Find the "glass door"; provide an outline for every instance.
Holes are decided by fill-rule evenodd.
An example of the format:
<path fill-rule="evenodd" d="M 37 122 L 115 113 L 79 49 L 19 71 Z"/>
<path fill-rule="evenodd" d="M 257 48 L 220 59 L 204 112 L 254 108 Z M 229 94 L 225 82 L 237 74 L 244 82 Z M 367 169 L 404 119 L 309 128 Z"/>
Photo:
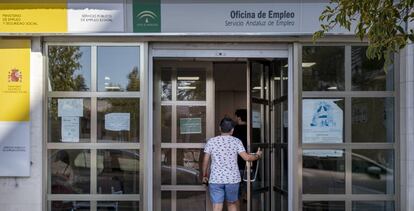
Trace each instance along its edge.
<path fill-rule="evenodd" d="M 153 176 L 154 186 L 154 210 L 197 210 L 201 211 L 208 210 L 210 205 L 205 187 L 201 182 L 201 170 L 203 149 L 207 139 L 214 136 L 214 99 L 212 93 L 212 62 L 196 61 L 181 59 L 155 59 L 154 64 L 154 159 L 154 172 Z"/>
<path fill-rule="evenodd" d="M 273 149 L 273 153 L 272 157 L 273 161 L 272 165 L 273 169 L 272 184 L 272 197 L 273 201 L 272 206 L 272 210 L 279 211 L 288 211 L 288 76 L 288 72 L 287 59 L 279 59 L 272 62 L 272 72 L 270 80 L 271 84 L 271 120 L 272 124 L 271 137 L 274 142 L 272 143 Z"/>
<path fill-rule="evenodd" d="M 250 84 L 249 95 L 250 100 L 249 113 L 249 130 L 248 151 L 252 152 L 256 152 L 259 147 L 263 150 L 263 156 L 261 160 L 251 163 L 248 167 L 247 172 L 253 172 L 248 175 L 247 191 L 248 193 L 248 207 L 251 210 L 271 210 L 271 160 L 272 149 L 270 132 L 270 85 L 271 63 L 266 60 L 249 60 L 249 80 Z"/>
<path fill-rule="evenodd" d="M 282 59 L 262 60 L 249 60 L 249 68 L 248 75 L 250 86 L 249 93 L 250 104 L 249 111 L 250 115 L 249 122 L 250 128 L 249 133 L 248 150 L 255 153 L 260 146 L 263 152 L 262 159 L 249 165 L 247 172 L 251 172 L 248 179 L 248 207 L 251 210 L 271 210 L 284 211 L 288 209 L 288 156 L 287 152 L 288 141 L 287 132 L 288 128 L 287 95 L 288 91 L 287 87 L 287 76 L 288 72 L 287 63 L 287 57 Z"/>

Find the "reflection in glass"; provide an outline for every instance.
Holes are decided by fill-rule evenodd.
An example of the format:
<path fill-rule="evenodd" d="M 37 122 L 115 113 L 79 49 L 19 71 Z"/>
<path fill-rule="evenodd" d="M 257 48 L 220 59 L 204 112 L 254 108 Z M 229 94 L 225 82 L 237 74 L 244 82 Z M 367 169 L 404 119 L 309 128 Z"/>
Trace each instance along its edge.
<path fill-rule="evenodd" d="M 89 211 L 90 209 L 90 202 L 86 201 L 52 201 L 51 204 L 51 211 L 76 211 Z"/>
<path fill-rule="evenodd" d="M 352 192 L 355 194 L 394 194 L 394 154 L 393 150 L 387 149 L 374 149 L 376 150 L 368 149 L 359 150 L 352 150 Z"/>
<path fill-rule="evenodd" d="M 345 86 L 344 85 L 344 68 L 345 64 L 344 57 L 344 46 L 304 46 L 302 50 L 302 60 L 303 82 L 303 91 L 343 91 Z"/>
<path fill-rule="evenodd" d="M 177 209 L 175 210 L 206 210 L 206 192 L 204 191 L 177 191 Z"/>
<path fill-rule="evenodd" d="M 140 91 L 140 74 L 139 47 L 135 46 L 124 46 L 110 47 L 104 46 L 106 47 L 98 47 L 97 52 L 97 61 L 98 59 L 97 67 L 98 71 L 97 75 L 98 79 L 98 91 Z"/>
<path fill-rule="evenodd" d="M 352 202 L 352 211 L 393 211 L 395 210 L 393 201 L 356 201 Z"/>
<path fill-rule="evenodd" d="M 339 201 L 304 201 L 303 204 L 303 211 L 345 211 L 345 202 Z"/>
<path fill-rule="evenodd" d="M 83 99 L 83 116 L 65 116 L 59 115 L 59 99 L 65 99 L 65 103 L 66 102 L 80 99 L 58 98 L 49 98 L 48 103 L 48 142 L 90 142 L 91 110 L 91 103 L 90 99 Z M 66 132 L 65 139 L 62 138 L 62 130 L 68 131 L 69 129 L 78 130 L 78 134 L 77 132 L 70 134 L 68 134 Z M 66 125 L 62 126 L 62 119 L 71 120 L 75 125 Z M 69 108 L 73 110 L 78 110 L 75 108 Z M 62 115 L 68 115 L 66 112 Z M 75 115 L 76 111 L 73 111 L 74 115 Z M 60 103 L 64 103 L 61 100 Z M 61 105 L 62 110 L 63 105 Z"/>
<path fill-rule="evenodd" d="M 171 127 L 172 121 L 172 107 L 170 106 L 161 106 L 161 141 L 165 143 L 170 143 L 172 138 L 171 134 L 172 130 L 172 125 Z"/>
<path fill-rule="evenodd" d="M 161 73 L 161 100 L 164 101 L 168 101 L 172 100 L 172 79 L 171 81 L 172 73 L 171 68 L 167 67 L 168 68 L 162 68 Z"/>
<path fill-rule="evenodd" d="M 206 101 L 206 73 L 205 69 L 199 68 L 178 68 L 177 73 L 177 100 L 182 101 Z"/>
<path fill-rule="evenodd" d="M 367 46 L 352 46 L 352 91 L 392 91 L 394 86 L 393 82 L 394 68 L 393 64 L 389 65 L 385 71 L 384 67 L 384 59 L 379 60 L 375 59 L 371 60 L 367 58 L 366 54 Z"/>
<path fill-rule="evenodd" d="M 161 149 L 161 184 L 164 185 L 172 185 L 172 178 L 171 180 L 172 174 L 172 160 L 171 149 Z"/>
<path fill-rule="evenodd" d="M 172 210 L 171 205 L 172 207 L 171 200 L 172 202 L 171 197 L 171 191 L 162 191 L 161 194 L 161 211 L 168 211 Z"/>
<path fill-rule="evenodd" d="M 97 109 L 98 113 L 97 118 L 97 137 L 99 142 L 139 142 L 139 99 L 127 98 L 98 98 L 97 103 Z"/>
<path fill-rule="evenodd" d="M 90 90 L 91 76 L 91 47 L 69 46 L 48 46 L 48 63 L 49 85 L 49 91 L 86 91 Z"/>
<path fill-rule="evenodd" d="M 206 143 L 206 135 L 205 131 L 206 125 L 206 106 L 177 106 L 177 142 L 186 143 Z"/>
<path fill-rule="evenodd" d="M 48 167 L 49 165 L 50 174 L 48 174 L 49 187 L 52 194 L 85 194 L 90 193 L 90 150 L 85 150 L 71 149 L 69 150 L 50 150 L 49 152 Z"/>
<path fill-rule="evenodd" d="M 387 142 L 389 143 L 394 142 L 394 98 L 352 98 L 352 142 Z"/>
<path fill-rule="evenodd" d="M 330 150 L 303 150 L 303 194 L 345 194 L 345 157 L 344 150 L 337 150 L 334 149 Z"/>
<path fill-rule="evenodd" d="M 177 184 L 180 185 L 201 185 L 202 183 L 201 184 L 200 172 L 203 153 L 203 149 L 177 149 L 177 168 L 176 172 L 177 178 Z"/>
<path fill-rule="evenodd" d="M 262 83 L 263 67 L 264 69 L 263 64 L 255 62 L 252 62 L 251 65 L 251 80 L 250 78 L 251 86 L 251 97 L 260 98 L 262 98 L 263 85 Z"/>
<path fill-rule="evenodd" d="M 302 143 L 325 143 L 329 144 L 336 143 L 343 143 L 344 129 L 344 105 L 345 101 L 342 99 L 302 99 Z"/>
<path fill-rule="evenodd" d="M 98 201 L 97 204 L 97 211 L 138 211 L 139 209 L 139 202 L 137 201 Z"/>
<path fill-rule="evenodd" d="M 139 194 L 139 157 L 138 150 L 124 149 L 126 150 L 97 150 L 97 192 L 100 194 Z"/>

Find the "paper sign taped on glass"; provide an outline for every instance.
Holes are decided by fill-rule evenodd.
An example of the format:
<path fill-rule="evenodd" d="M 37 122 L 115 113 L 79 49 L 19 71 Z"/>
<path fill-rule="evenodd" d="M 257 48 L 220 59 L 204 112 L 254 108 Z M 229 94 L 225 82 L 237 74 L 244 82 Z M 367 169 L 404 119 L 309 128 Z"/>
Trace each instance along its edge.
<path fill-rule="evenodd" d="M 69 116 L 72 117 L 83 117 L 83 100 L 81 99 L 58 99 L 58 116 L 61 117 Z"/>
<path fill-rule="evenodd" d="M 303 102 L 303 110 L 302 133 L 302 143 L 343 143 L 343 110 L 338 106 L 338 102 L 342 101 L 342 99 L 304 99 Z"/>
<path fill-rule="evenodd" d="M 106 130 L 117 131 L 129 131 L 130 129 L 130 113 L 110 113 L 105 115 L 105 128 Z"/>
<path fill-rule="evenodd" d="M 180 134 L 201 134 L 202 132 L 202 127 L 201 118 L 180 118 Z"/>
<path fill-rule="evenodd" d="M 79 142 L 79 117 L 69 117 L 63 116 L 65 117 L 62 117 L 61 131 L 62 135 L 62 142 Z"/>

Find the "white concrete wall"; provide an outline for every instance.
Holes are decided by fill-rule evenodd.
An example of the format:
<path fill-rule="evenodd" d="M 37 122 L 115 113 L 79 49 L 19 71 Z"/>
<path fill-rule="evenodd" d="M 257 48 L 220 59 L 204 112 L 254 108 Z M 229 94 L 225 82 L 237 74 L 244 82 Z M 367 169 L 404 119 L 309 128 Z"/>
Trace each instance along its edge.
<path fill-rule="evenodd" d="M 43 140 L 42 135 L 42 111 L 43 93 L 42 86 L 44 78 L 43 73 L 42 62 L 41 43 L 40 38 L 32 38 L 32 51 L 30 56 L 31 64 L 30 62 L 31 69 L 30 92 L 31 114 L 30 113 L 31 123 L 31 166 L 31 176 L 27 178 L 0 178 L 0 211 L 42 211 L 42 152 L 43 148 L 42 144 Z"/>
<path fill-rule="evenodd" d="M 414 210 L 414 44 L 410 44 L 403 51 L 401 61 L 402 61 L 400 86 L 401 94 L 400 108 L 401 122 L 400 120 L 401 128 L 400 136 L 401 150 L 401 173 L 402 177 L 401 184 L 401 195 L 402 205 L 401 210 Z"/>

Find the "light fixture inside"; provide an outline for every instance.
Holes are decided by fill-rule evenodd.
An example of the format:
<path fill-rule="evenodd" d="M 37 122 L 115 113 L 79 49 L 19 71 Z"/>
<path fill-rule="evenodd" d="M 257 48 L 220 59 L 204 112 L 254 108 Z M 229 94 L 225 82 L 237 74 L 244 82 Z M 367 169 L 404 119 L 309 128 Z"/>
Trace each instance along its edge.
<path fill-rule="evenodd" d="M 197 88 L 193 86 L 184 86 L 182 87 L 178 87 L 178 89 L 185 90 L 193 90 Z"/>
<path fill-rule="evenodd" d="M 331 90 L 337 90 L 337 87 L 329 87 L 326 89 Z"/>
<path fill-rule="evenodd" d="M 302 66 L 303 68 L 307 68 L 311 67 L 317 63 L 314 62 L 302 62 Z"/>
<path fill-rule="evenodd" d="M 108 90 L 120 90 L 120 87 L 118 86 L 106 86 L 105 89 Z"/>
<path fill-rule="evenodd" d="M 274 77 L 274 80 L 279 81 L 281 80 L 281 77 Z M 288 77 L 283 77 L 283 80 L 288 80 Z"/>
<path fill-rule="evenodd" d="M 302 62 L 302 66 L 303 68 L 307 68 L 311 67 L 317 63 L 314 62 Z M 285 65 L 284 66 L 284 67 L 288 67 L 288 64 L 287 64 Z"/>
<path fill-rule="evenodd" d="M 177 80 L 186 81 L 197 81 L 201 78 L 197 77 L 187 77 L 181 76 L 183 77 L 177 77 Z"/>

